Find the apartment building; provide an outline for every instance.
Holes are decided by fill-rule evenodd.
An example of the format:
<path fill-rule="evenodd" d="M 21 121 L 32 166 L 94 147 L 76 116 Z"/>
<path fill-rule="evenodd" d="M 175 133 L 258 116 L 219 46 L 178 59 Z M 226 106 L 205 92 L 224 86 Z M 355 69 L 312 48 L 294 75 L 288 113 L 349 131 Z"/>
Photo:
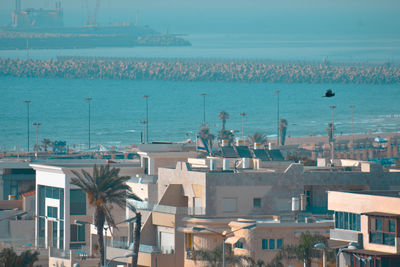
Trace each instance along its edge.
<path fill-rule="evenodd" d="M 335 228 L 330 231 L 330 239 L 335 240 L 347 242 L 347 244 L 337 251 L 338 266 L 365 267 L 389 267 L 400 266 L 400 212 L 399 208 L 400 204 L 400 191 L 397 190 L 393 191 L 374 191 L 350 192 L 328 191 L 328 208 L 335 212 Z"/>

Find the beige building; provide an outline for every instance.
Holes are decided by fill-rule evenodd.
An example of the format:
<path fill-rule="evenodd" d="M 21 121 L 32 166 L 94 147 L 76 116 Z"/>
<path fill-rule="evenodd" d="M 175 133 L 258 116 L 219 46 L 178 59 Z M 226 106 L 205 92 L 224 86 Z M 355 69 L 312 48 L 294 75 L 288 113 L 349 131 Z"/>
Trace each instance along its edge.
<path fill-rule="evenodd" d="M 134 203 L 145 216 L 142 229 L 141 247 L 147 248 L 148 261 L 145 266 L 171 266 L 172 261 L 174 266 L 183 266 L 192 264 L 190 257 L 190 250 L 200 239 L 199 247 L 212 249 L 223 240 L 216 234 L 194 233 L 192 229 L 198 221 L 207 222 L 212 229 L 219 233 L 234 229 L 231 225 L 239 218 L 257 221 L 255 232 L 265 233 L 265 240 L 273 239 L 277 248 L 279 242 L 290 243 L 295 242 L 301 231 L 314 230 L 324 233 L 332 226 L 332 222 L 322 221 L 306 224 L 305 217 L 317 217 L 328 213 L 326 190 L 394 189 L 400 187 L 400 173 L 386 172 L 379 164 L 348 160 L 335 160 L 335 167 L 328 166 L 327 161 L 321 161 L 318 167 L 304 167 L 303 165 L 285 161 L 235 158 L 223 158 L 209 157 L 204 159 L 190 158 L 186 161 L 179 162 L 173 167 L 159 167 L 157 176 L 148 176 L 130 180 L 132 188 L 147 201 Z M 235 253 L 243 252 L 267 262 L 275 255 L 276 251 L 262 251 L 262 241 L 248 238 L 245 243 L 252 246 L 250 250 L 235 249 Z M 292 212 L 292 197 L 302 203 L 303 210 L 298 212 L 299 223 L 294 223 L 295 216 Z M 275 236 L 268 238 L 272 230 L 282 234 L 282 239 Z M 267 220 L 275 215 L 276 220 Z"/>
<path fill-rule="evenodd" d="M 357 267 L 362 266 L 376 266 L 389 267 L 400 266 L 400 208 L 400 191 L 376 191 L 354 192 L 346 192 L 328 191 L 328 209 L 335 211 L 335 229 L 331 230 L 330 239 L 335 240 L 344 241 L 352 244 L 349 246 L 345 246 L 338 251 L 339 261 L 339 266 L 353 266 Z"/>

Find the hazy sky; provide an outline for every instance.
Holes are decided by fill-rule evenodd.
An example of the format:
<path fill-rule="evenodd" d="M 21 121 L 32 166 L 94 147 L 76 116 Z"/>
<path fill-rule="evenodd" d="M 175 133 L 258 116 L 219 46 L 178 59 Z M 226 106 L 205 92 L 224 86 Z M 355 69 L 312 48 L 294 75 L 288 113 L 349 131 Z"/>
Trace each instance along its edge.
<path fill-rule="evenodd" d="M 369 33 L 373 34 L 388 33 L 395 35 L 399 32 L 400 22 L 400 0 L 394 0 L 246 0 L 126 0 L 102 0 L 98 17 L 99 23 L 105 24 L 128 21 L 134 22 L 139 11 L 139 23 L 149 25 L 162 32 L 168 29 L 172 32 L 199 33 L 217 32 L 238 33 L 258 33 L 297 32 L 301 31 L 316 32 L 363 33 Z M 81 25 L 86 19 L 85 0 L 63 0 L 65 24 L 70 25 Z M 5 25 L 11 22 L 11 13 L 14 7 L 14 0 L 0 0 L 0 24 Z M 21 0 L 23 8 L 33 7 L 44 8 L 54 7 L 54 0 Z M 90 9 L 94 10 L 95 0 L 88 0 Z"/>

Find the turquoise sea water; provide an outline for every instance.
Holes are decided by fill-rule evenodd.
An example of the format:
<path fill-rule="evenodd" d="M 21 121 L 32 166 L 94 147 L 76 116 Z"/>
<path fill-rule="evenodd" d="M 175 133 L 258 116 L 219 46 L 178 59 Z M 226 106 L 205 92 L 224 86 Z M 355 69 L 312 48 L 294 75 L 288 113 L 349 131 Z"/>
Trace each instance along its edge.
<path fill-rule="evenodd" d="M 231 115 L 227 123 L 228 128 L 241 131 L 241 112 L 246 112 L 245 135 L 258 131 L 264 132 L 271 137 L 276 136 L 277 98 L 273 91 L 280 90 L 280 117 L 287 119 L 289 123 L 288 132 L 291 136 L 304 136 L 312 133 L 316 135 L 326 135 L 327 124 L 332 120 L 330 105 L 336 105 L 335 114 L 336 133 L 351 133 L 351 114 L 350 105 L 355 105 L 354 116 L 355 133 L 400 131 L 400 85 L 284 84 L 197 82 L 143 81 L 113 80 L 86 80 L 0 77 L 0 144 L 2 148 L 12 149 L 16 146 L 25 149 L 27 134 L 27 108 L 23 101 L 27 99 L 31 100 L 30 109 L 30 122 L 42 122 L 39 132 L 39 139 L 65 140 L 70 144 L 87 144 L 88 126 L 88 105 L 83 99 L 92 96 L 91 111 L 92 143 L 97 144 L 117 144 L 126 145 L 139 142 L 142 126 L 139 121 L 145 119 L 145 102 L 142 96 L 149 95 L 149 124 L 150 140 L 183 141 L 189 136 L 193 138 L 203 120 L 203 100 L 200 94 L 206 92 L 206 120 L 215 134 L 221 126 L 217 113 L 224 109 Z M 337 93 L 334 98 L 321 98 L 327 88 L 331 88 Z M 35 141 L 35 127 L 30 125 L 30 142 L 32 146 Z"/>

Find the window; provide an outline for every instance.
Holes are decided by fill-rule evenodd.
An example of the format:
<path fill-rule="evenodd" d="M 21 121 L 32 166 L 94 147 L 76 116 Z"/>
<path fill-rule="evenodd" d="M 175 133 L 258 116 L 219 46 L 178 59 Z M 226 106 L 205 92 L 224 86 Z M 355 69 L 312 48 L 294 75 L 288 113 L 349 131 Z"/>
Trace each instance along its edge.
<path fill-rule="evenodd" d="M 261 208 L 261 198 L 254 198 L 253 201 L 253 208 Z"/>
<path fill-rule="evenodd" d="M 57 247 L 57 223 L 55 220 L 52 224 L 52 245 L 53 247 Z"/>
<path fill-rule="evenodd" d="M 382 244 L 391 246 L 395 246 L 396 229 L 397 219 L 391 219 L 386 217 L 370 216 L 369 237 L 369 242 L 371 243 Z"/>
<path fill-rule="evenodd" d="M 237 198 L 223 198 L 222 202 L 222 206 L 223 212 L 236 212 L 237 210 Z"/>
<path fill-rule="evenodd" d="M 345 212 L 335 212 L 335 228 L 356 231 L 361 231 L 361 218 L 360 214 L 357 214 Z"/>
<path fill-rule="evenodd" d="M 268 239 L 262 239 L 262 250 L 267 250 L 268 248 Z"/>
<path fill-rule="evenodd" d="M 262 239 L 262 250 L 271 250 L 280 249 L 282 247 L 283 243 L 283 239 Z"/>
<path fill-rule="evenodd" d="M 86 195 L 82 190 L 78 189 L 71 189 L 70 192 L 70 215 L 86 215 Z"/>
<path fill-rule="evenodd" d="M 49 206 L 47 208 L 47 217 L 53 218 L 57 218 L 58 217 L 57 215 L 58 211 L 57 207 L 53 207 Z"/>
<path fill-rule="evenodd" d="M 271 250 L 275 249 L 275 239 L 269 239 L 269 249 Z"/>
<path fill-rule="evenodd" d="M 234 247 L 237 248 L 243 249 L 243 242 L 239 241 L 235 243 Z"/>
<path fill-rule="evenodd" d="M 81 225 L 71 224 L 71 226 L 70 231 L 71 229 L 70 236 L 70 241 L 73 242 L 85 242 L 85 225 Z"/>
<path fill-rule="evenodd" d="M 283 243 L 283 239 L 277 239 L 277 249 L 280 249 L 282 247 Z"/>

